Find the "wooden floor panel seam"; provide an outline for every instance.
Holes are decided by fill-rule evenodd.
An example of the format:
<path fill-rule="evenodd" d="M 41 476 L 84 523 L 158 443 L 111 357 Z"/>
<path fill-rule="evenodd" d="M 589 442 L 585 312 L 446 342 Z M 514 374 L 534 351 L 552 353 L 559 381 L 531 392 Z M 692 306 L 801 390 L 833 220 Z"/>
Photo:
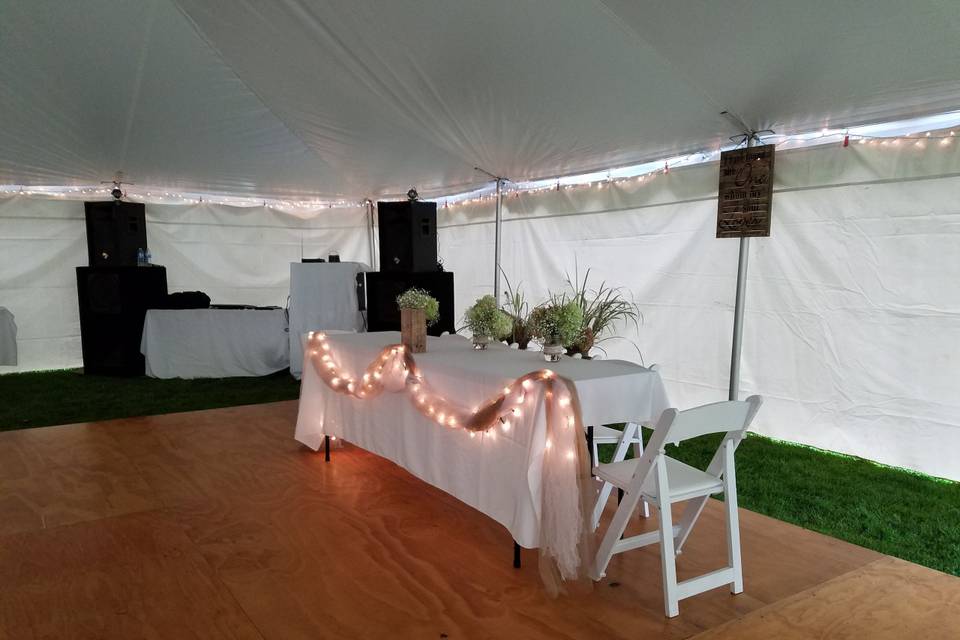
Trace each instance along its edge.
<path fill-rule="evenodd" d="M 619 554 L 609 565 L 606 578 L 585 595 L 548 598 L 539 579 L 537 551 L 524 551 L 521 570 L 511 568 L 512 539 L 504 527 L 390 462 L 350 445 L 336 450 L 329 465 L 292 441 L 297 403 L 276 403 L 63 427 L 60 432 L 1 438 L 20 447 L 7 459 L 20 466 L 7 474 L 16 480 L 21 500 L 0 501 L 0 521 L 23 504 L 60 519 L 54 526 L 14 531 L 0 534 L 0 583 L 22 585 L 0 595 L 0 637 L 171 637 L 178 636 L 262 640 L 297 638 L 517 638 L 719 638 L 717 634 L 793 622 L 785 611 L 812 607 L 821 625 L 845 622 L 821 593 L 835 593 L 849 584 L 876 584 L 894 595 L 917 592 L 931 580 L 943 592 L 935 605 L 954 602 L 948 590 L 960 581 L 901 561 L 839 540 L 740 509 L 746 592 L 735 596 L 720 588 L 682 601 L 678 618 L 664 618 L 658 547 Z M 681 580 L 715 568 L 726 560 L 722 504 L 711 500 L 677 563 Z M 656 527 L 654 518 L 631 520 L 629 535 Z M 920 625 L 930 613 L 919 604 L 902 615 Z M 46 478 L 50 463 L 64 464 L 54 482 Z M 57 450 L 60 436 L 78 449 Z M 607 522 L 615 508 L 612 499 L 603 518 Z"/>

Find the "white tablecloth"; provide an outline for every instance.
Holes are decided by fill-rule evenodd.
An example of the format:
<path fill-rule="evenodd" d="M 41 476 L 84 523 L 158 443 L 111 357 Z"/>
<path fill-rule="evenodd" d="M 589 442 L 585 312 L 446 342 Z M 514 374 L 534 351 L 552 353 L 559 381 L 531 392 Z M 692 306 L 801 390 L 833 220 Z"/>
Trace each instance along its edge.
<path fill-rule="evenodd" d="M 335 436 L 390 459 L 423 480 L 447 492 L 502 524 L 523 547 L 536 547 L 539 537 L 542 456 L 547 442 L 542 407 L 526 412 L 509 432 L 472 438 L 462 429 L 444 429 L 415 410 L 405 393 L 385 393 L 373 399 L 356 399 L 333 392 L 305 360 L 295 438 L 312 449 L 320 448 L 325 434 Z M 428 338 L 428 352 L 413 355 L 425 379 L 434 391 L 466 407 L 477 406 L 499 393 L 505 386 L 526 373 L 548 368 L 574 382 L 580 400 L 584 424 L 596 425 L 628 421 L 644 423 L 655 421 L 669 405 L 660 374 L 628 362 L 563 359 L 560 363 L 546 363 L 539 352 L 514 351 L 496 343 L 484 351 L 474 351 L 469 341 L 457 335 L 441 338 Z M 331 352 L 341 369 L 359 377 L 384 346 L 401 342 L 398 332 L 328 335 Z"/>
<path fill-rule="evenodd" d="M 0 306 L 0 365 L 6 365 L 13 366 L 17 365 L 18 360 L 17 355 L 17 327 L 15 323 L 13 314 L 6 308 Z"/>
<path fill-rule="evenodd" d="M 290 263 L 290 295 L 289 312 L 290 330 L 289 337 L 291 358 L 291 374 L 300 378 L 304 335 L 310 331 L 330 330 L 361 331 L 364 327 L 364 320 L 359 310 L 356 287 L 356 275 L 367 270 L 365 265 L 353 262 L 337 263 Z"/>
<path fill-rule="evenodd" d="M 189 309 L 184 310 L 148 310 L 145 320 L 141 348 L 146 360 L 146 375 L 159 378 L 211 378 L 267 375 L 289 367 L 289 346 L 285 310 L 219 309 Z"/>

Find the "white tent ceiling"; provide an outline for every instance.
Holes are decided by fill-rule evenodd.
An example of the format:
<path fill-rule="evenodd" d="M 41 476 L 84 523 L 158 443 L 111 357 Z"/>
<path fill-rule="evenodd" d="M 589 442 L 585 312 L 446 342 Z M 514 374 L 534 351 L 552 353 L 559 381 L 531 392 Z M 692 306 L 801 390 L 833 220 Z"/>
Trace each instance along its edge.
<path fill-rule="evenodd" d="M 474 167 L 519 180 L 611 167 L 715 146 L 737 131 L 718 113 L 732 110 L 752 126 L 787 133 L 921 115 L 960 107 L 960 3 L 955 0 L 809 0 L 636 2 L 631 0 L 94 0 L 81 2 L 0 0 L 0 184 L 93 184 L 121 170 L 135 183 L 179 190 L 282 197 L 362 197 L 401 193 L 413 184 L 426 194 L 463 190 L 486 180 Z"/>

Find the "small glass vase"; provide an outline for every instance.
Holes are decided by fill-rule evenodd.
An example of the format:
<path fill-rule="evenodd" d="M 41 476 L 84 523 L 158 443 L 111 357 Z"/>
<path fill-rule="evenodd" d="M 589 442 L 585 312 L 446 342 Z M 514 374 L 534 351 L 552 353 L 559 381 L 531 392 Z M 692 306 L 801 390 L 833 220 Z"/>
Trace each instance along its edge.
<path fill-rule="evenodd" d="M 472 339 L 473 343 L 473 348 L 476 350 L 486 350 L 488 344 L 492 342 L 492 338 L 488 336 L 480 336 L 474 335 Z"/>
<path fill-rule="evenodd" d="M 564 352 L 564 348 L 562 345 L 554 343 L 548 343 L 543 345 L 542 351 L 544 359 L 548 362 L 559 362 Z"/>

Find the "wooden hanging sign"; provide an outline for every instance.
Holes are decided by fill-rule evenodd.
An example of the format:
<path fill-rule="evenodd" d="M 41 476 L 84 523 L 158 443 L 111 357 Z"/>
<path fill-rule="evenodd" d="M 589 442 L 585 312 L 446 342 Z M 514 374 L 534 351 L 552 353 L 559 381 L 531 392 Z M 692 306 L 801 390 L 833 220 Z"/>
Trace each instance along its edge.
<path fill-rule="evenodd" d="M 721 152 L 720 164 L 718 208 L 716 238 L 766 237 L 770 236 L 775 145 L 765 145 Z"/>

